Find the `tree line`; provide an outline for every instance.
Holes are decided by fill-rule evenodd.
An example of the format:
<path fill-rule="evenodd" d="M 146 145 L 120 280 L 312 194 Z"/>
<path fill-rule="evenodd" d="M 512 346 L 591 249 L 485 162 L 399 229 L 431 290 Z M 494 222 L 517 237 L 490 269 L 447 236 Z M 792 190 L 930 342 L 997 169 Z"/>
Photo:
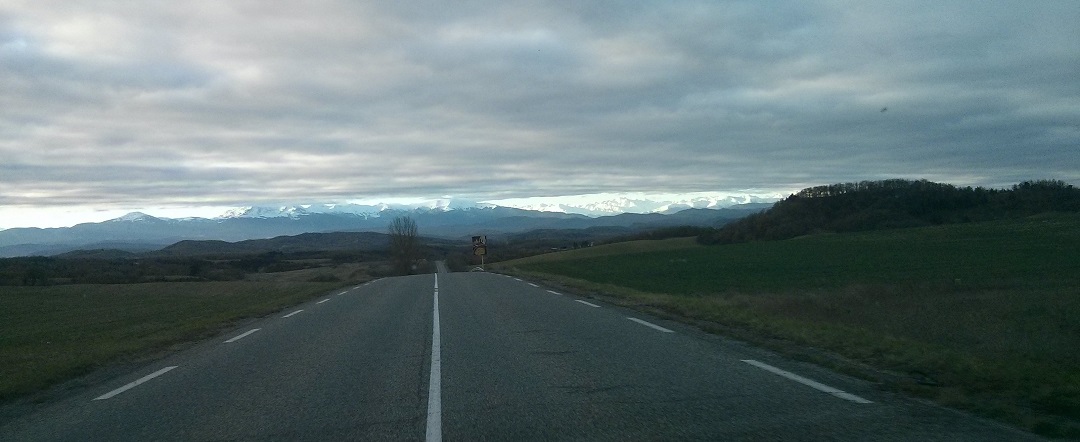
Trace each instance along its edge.
<path fill-rule="evenodd" d="M 322 266 L 315 261 L 326 261 L 330 264 L 350 262 L 372 262 L 385 260 L 389 257 L 395 273 L 405 275 L 416 272 L 418 263 L 425 252 L 420 241 L 415 221 L 407 217 L 398 217 L 389 228 L 391 236 L 389 253 L 385 250 L 347 250 L 245 253 L 209 253 L 196 256 L 163 256 L 161 251 L 121 257 L 98 257 L 109 253 L 73 252 L 65 256 L 0 258 L 0 286 L 36 286 L 66 284 L 120 284 L 154 282 L 243 280 L 248 274 L 285 272 Z"/>
<path fill-rule="evenodd" d="M 319 267 L 313 260 L 322 259 L 332 263 L 355 262 L 384 258 L 380 254 L 371 252 L 300 252 L 294 253 L 272 252 L 246 255 L 182 257 L 88 258 L 49 257 L 25 257 L 0 259 L 0 286 L 33 286 L 67 284 L 119 284 L 153 282 L 208 281 L 242 280 L 250 273 L 273 273 Z"/>
<path fill-rule="evenodd" d="M 697 237 L 714 233 L 717 229 L 713 227 L 699 226 L 674 226 L 655 229 L 612 237 L 604 240 L 600 244 L 608 244 L 632 241 L 645 240 L 660 240 L 674 238 Z"/>
<path fill-rule="evenodd" d="M 961 187 L 922 180 L 917 181 L 894 179 L 890 180 L 834 184 L 807 188 L 777 203 L 770 209 L 728 224 L 720 229 L 700 235 L 698 239 L 701 244 L 722 244 L 752 241 L 786 239 L 814 233 L 861 231 L 983 221 L 1029 216 L 1049 212 L 1080 212 L 1080 189 L 1059 180 L 1026 181 L 1006 189 Z"/>

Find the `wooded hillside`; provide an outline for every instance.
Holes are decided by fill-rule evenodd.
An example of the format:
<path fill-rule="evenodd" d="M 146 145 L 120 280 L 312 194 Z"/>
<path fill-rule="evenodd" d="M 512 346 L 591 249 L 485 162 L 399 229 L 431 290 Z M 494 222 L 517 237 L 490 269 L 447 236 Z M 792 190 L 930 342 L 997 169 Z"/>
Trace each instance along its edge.
<path fill-rule="evenodd" d="M 960 187 L 923 180 L 915 181 L 895 179 L 891 180 L 836 184 L 807 188 L 777 203 L 770 209 L 729 224 L 718 230 L 699 236 L 699 242 L 706 244 L 721 244 L 752 241 L 785 239 L 814 233 L 859 231 L 993 220 L 1027 216 L 1049 212 L 1080 212 L 1080 189 L 1061 181 L 1053 180 L 1027 181 L 1005 189 Z"/>

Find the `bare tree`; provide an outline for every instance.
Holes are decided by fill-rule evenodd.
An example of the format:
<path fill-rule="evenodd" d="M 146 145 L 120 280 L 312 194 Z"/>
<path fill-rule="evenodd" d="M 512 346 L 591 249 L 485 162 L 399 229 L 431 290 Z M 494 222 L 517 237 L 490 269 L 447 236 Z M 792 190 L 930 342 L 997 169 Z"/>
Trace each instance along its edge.
<path fill-rule="evenodd" d="M 394 267 L 400 274 L 407 275 L 412 274 L 414 264 L 418 261 L 419 255 L 418 232 L 416 223 L 411 217 L 405 216 L 395 218 L 389 226 L 390 244 L 390 252 Z"/>

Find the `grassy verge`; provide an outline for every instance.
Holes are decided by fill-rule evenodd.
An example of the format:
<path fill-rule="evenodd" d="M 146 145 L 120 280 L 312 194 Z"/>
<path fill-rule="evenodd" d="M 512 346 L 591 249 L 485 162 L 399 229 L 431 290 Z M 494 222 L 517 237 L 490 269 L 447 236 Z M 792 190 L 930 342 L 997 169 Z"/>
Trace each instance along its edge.
<path fill-rule="evenodd" d="M 209 336 L 241 318 L 262 316 L 342 286 L 342 282 L 231 281 L 227 282 L 194 282 L 109 285 L 71 285 L 44 287 L 0 287 L 0 383 L 0 402 L 41 390 L 67 379 L 87 373 L 108 363 L 142 355 L 179 343 Z"/>
<path fill-rule="evenodd" d="M 705 327 L 730 333 L 842 368 L 875 367 L 875 377 L 887 388 L 901 390 L 994 417 L 1048 436 L 1080 438 L 1080 334 L 1080 216 L 1056 215 L 1020 220 L 839 235 L 819 235 L 783 241 L 704 247 L 677 241 L 656 242 L 657 251 L 648 251 L 650 242 L 637 244 L 633 253 L 608 253 L 602 250 L 555 254 L 501 264 L 501 268 L 546 277 L 563 285 L 616 298 L 615 302 L 701 323 Z M 828 355 L 843 355 L 843 362 Z"/>

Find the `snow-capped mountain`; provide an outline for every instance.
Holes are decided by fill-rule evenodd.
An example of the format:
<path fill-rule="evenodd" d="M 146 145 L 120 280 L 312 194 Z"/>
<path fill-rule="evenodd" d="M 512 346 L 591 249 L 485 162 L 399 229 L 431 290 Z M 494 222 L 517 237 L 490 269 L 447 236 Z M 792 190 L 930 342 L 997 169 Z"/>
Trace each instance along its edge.
<path fill-rule="evenodd" d="M 712 225 L 762 210 L 781 199 L 781 195 L 686 194 L 604 194 L 561 197 L 490 200 L 481 202 L 452 198 L 445 198 L 389 203 L 330 203 L 259 205 L 232 209 L 218 216 L 173 218 L 153 216 L 139 210 L 102 222 L 88 222 L 60 228 L 13 228 L 0 231 L 0 256 L 60 253 L 89 244 L 113 243 L 162 245 L 186 239 L 207 239 L 235 241 L 314 232 L 355 231 L 384 232 L 390 218 L 406 215 L 417 221 L 426 235 L 452 238 L 481 232 L 492 235 L 541 229 L 585 229 L 598 226 L 632 228 L 680 225 Z"/>
<path fill-rule="evenodd" d="M 583 215 L 591 217 L 609 216 L 627 213 L 643 214 L 652 213 L 669 214 L 688 209 L 718 209 L 745 204 L 770 204 L 783 199 L 783 195 L 777 194 L 754 195 L 748 194 L 740 195 L 695 193 L 678 195 L 658 194 L 604 194 L 495 200 L 481 202 L 452 198 L 435 199 L 408 203 L 344 204 L 321 203 L 273 206 L 254 206 L 232 209 L 221 215 L 218 219 L 241 218 L 297 218 L 314 214 L 350 215 L 365 218 L 376 218 L 386 211 L 414 211 L 418 210 L 443 211 L 479 209 L 502 207 L 534 211 Z"/>
<path fill-rule="evenodd" d="M 439 199 L 407 204 L 403 203 L 391 204 L 386 203 L 370 204 L 356 204 L 352 203 L 338 204 L 334 203 L 322 204 L 308 204 L 277 206 L 253 206 L 231 209 L 222 214 L 218 219 L 241 218 L 295 218 L 316 214 L 348 215 L 366 218 L 374 218 L 386 211 L 414 211 L 418 210 L 441 211 L 481 208 L 493 208 L 495 205 L 456 199 Z"/>
<path fill-rule="evenodd" d="M 243 208 L 217 218 L 165 218 L 134 212 L 107 221 L 56 228 L 14 228 L 0 231 L 0 257 L 55 254 L 86 247 L 101 247 L 104 243 L 151 249 L 184 240 L 204 240 L 237 241 L 320 232 L 385 232 L 391 218 L 404 215 L 412 217 L 421 228 L 424 235 L 447 238 L 465 238 L 475 234 L 500 235 L 537 230 L 616 228 L 625 233 L 642 229 L 686 225 L 714 226 L 765 209 L 764 204 L 752 204 L 716 210 L 686 210 L 672 214 L 650 213 L 625 213 L 609 216 L 588 216 L 578 213 L 565 213 L 570 209 L 596 214 L 603 210 L 674 210 L 677 206 L 633 199 L 596 202 L 592 205 L 566 205 L 543 211 L 534 211 L 491 204 L 442 200 L 399 205 L 330 204 Z M 705 200 L 692 200 L 685 203 L 703 207 L 714 203 Z"/>
<path fill-rule="evenodd" d="M 308 212 L 300 206 L 281 206 L 277 207 L 265 206 L 249 206 L 228 210 L 218 218 L 276 218 L 280 217 L 293 218 L 308 214 Z"/>
<path fill-rule="evenodd" d="M 745 204 L 771 204 L 783 199 L 784 195 L 776 194 L 754 195 L 747 194 L 741 195 L 696 193 L 679 195 L 655 194 L 637 194 L 617 195 L 605 194 L 564 197 L 542 197 L 488 201 L 497 205 L 535 211 L 556 212 L 585 215 L 591 217 L 616 215 L 626 213 L 635 213 L 639 214 L 654 213 L 668 214 L 688 209 L 718 209 Z"/>
<path fill-rule="evenodd" d="M 115 222 L 133 222 L 150 221 L 159 220 L 159 219 L 150 215 L 140 212 L 131 212 L 115 219 L 109 220 Z"/>
<path fill-rule="evenodd" d="M 602 195 L 513 199 L 482 202 L 458 199 L 439 199 L 407 203 L 347 204 L 325 203 L 319 204 L 271 205 L 256 205 L 230 210 L 217 218 L 296 218 L 314 214 L 347 215 L 374 219 L 384 212 L 411 212 L 419 210 L 438 212 L 506 207 L 528 211 L 574 214 L 594 217 L 634 213 L 640 214 L 653 213 L 669 214 L 690 209 L 718 209 L 743 204 L 769 204 L 783 199 L 782 195 L 706 195 L 702 192 L 676 196 L 658 195 Z"/>

